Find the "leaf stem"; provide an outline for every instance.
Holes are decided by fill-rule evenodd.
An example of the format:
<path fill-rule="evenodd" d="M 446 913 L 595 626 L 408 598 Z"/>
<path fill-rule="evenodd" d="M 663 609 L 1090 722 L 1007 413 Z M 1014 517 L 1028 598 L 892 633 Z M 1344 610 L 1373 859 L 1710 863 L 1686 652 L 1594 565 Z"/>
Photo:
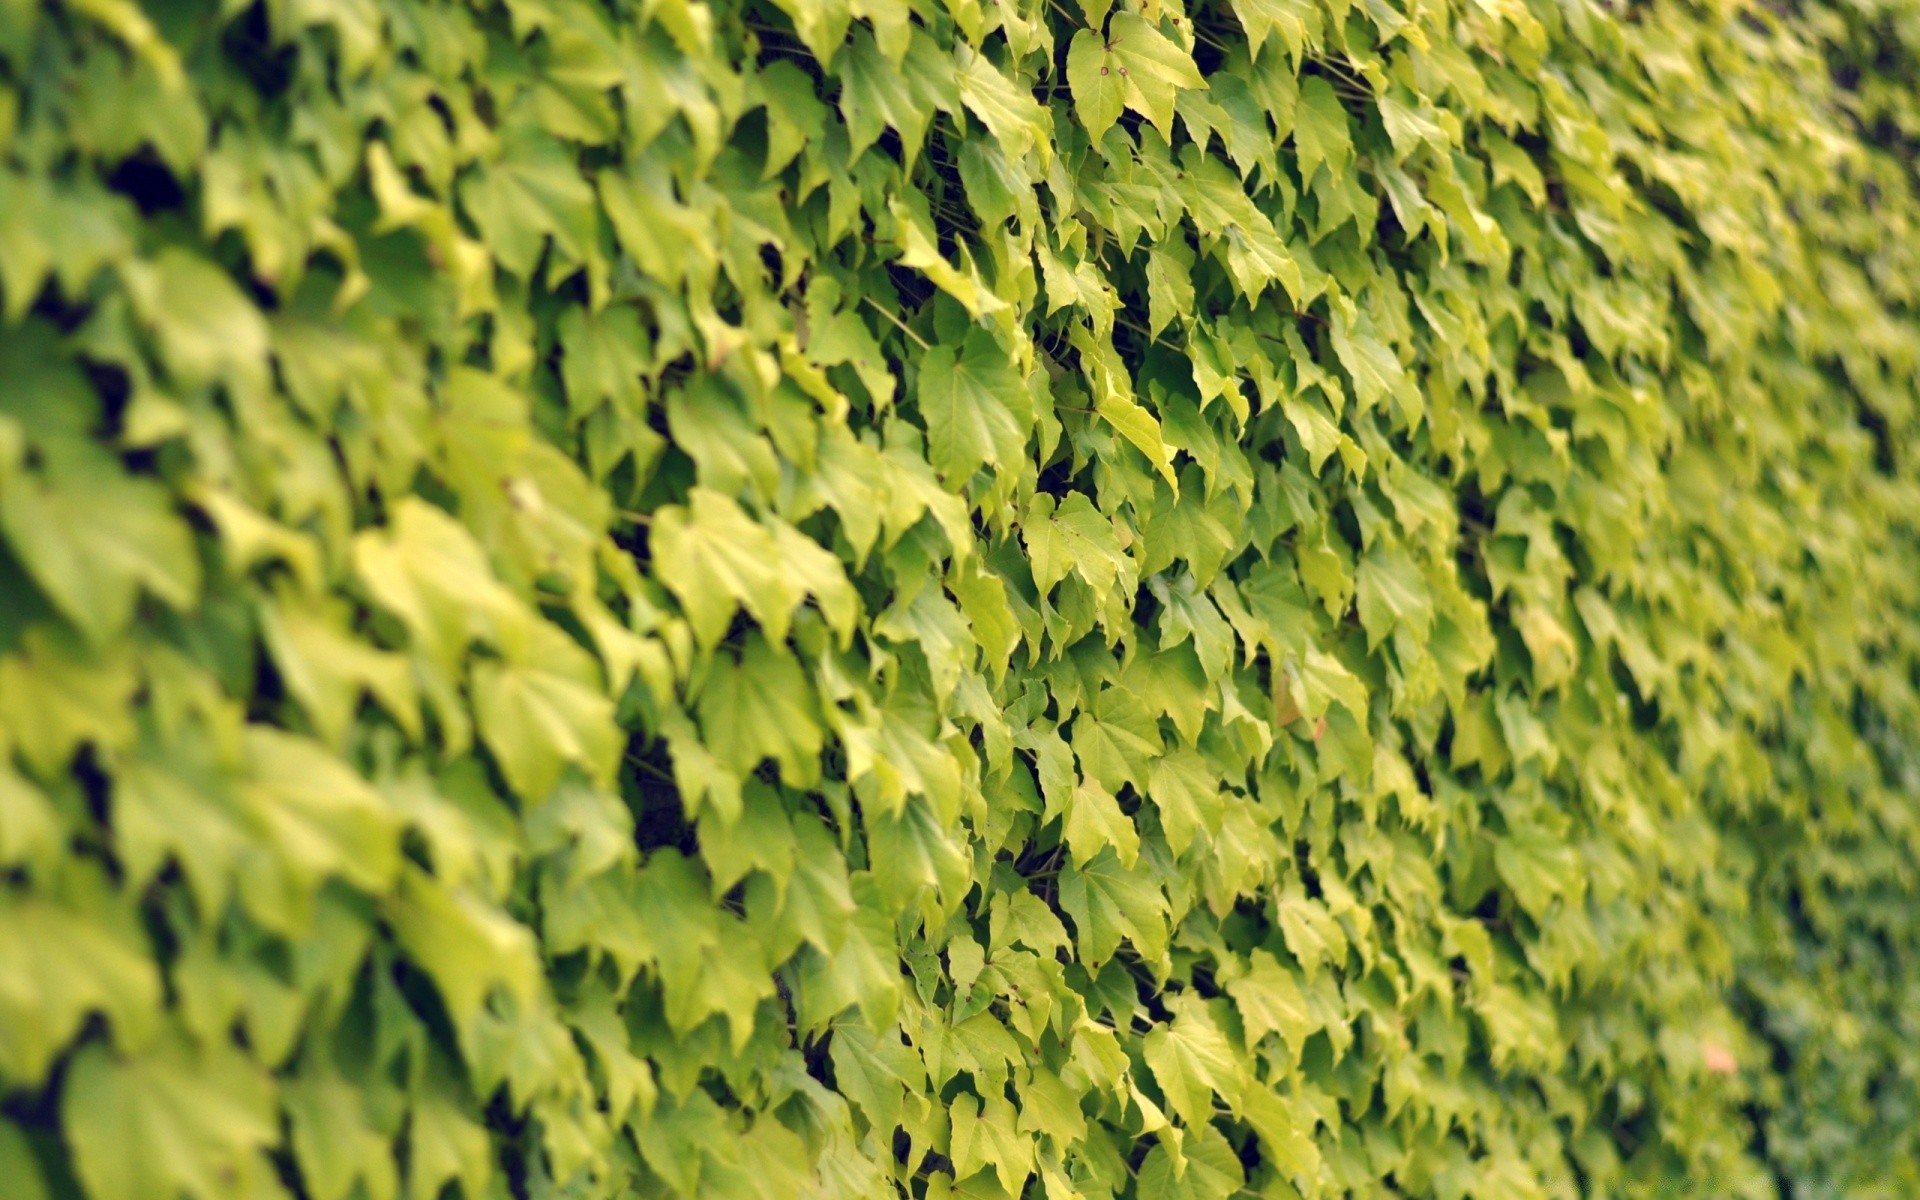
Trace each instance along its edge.
<path fill-rule="evenodd" d="M 896 315 L 888 311 L 877 303 L 870 294 L 863 293 L 862 300 L 888 321 L 893 324 L 923 351 L 930 351 L 932 346 L 907 325 Z"/>

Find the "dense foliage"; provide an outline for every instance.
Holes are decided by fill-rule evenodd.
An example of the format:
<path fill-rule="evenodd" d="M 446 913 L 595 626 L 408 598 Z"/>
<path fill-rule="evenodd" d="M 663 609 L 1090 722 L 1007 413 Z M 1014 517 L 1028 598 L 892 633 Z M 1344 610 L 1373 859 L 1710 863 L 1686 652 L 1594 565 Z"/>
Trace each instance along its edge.
<path fill-rule="evenodd" d="M 195 0 L 0 1 L 0 1193 L 102 1200 L 793 1197 L 1824 1197 L 1920 1195 L 1920 618 L 1915 23 L 1912 7 L 1613 0 Z"/>

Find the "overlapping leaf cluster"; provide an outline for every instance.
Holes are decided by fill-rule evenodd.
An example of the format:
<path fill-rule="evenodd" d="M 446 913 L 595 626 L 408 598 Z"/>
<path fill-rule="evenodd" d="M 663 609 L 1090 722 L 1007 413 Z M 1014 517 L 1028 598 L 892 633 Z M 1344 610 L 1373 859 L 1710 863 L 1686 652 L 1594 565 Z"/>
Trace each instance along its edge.
<path fill-rule="evenodd" d="M 0 0 L 0 1191 L 23 1197 L 368 1200 L 594 1196 L 1191 1198 L 1889 1195 L 1920 1186 L 1920 772 L 1916 258 L 1911 8 L 1565 0 L 372 0 Z"/>

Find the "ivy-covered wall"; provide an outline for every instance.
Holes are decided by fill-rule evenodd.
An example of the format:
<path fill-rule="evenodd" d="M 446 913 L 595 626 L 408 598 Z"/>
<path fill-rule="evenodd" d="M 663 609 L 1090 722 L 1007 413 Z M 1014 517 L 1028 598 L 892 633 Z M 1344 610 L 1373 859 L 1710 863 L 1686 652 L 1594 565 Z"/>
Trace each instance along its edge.
<path fill-rule="evenodd" d="M 1916 21 L 1912 0 L 1201 0 L 0 0 L 0 1193 L 18 1200 L 586 1200 L 590 1197 L 1180 1199 L 1920 1196 L 1920 503 Z"/>

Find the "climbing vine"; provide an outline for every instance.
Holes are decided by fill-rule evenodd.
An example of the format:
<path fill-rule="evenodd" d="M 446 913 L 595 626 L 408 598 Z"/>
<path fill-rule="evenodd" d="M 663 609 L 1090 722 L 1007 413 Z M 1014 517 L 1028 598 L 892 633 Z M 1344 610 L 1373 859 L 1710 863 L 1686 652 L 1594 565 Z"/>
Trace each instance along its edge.
<path fill-rule="evenodd" d="M 683 1198 L 1832 1197 L 1920 1187 L 1920 766 L 1915 133 L 1913 6 L 1522 0 L 0 0 L 0 1190 L 32 1200 Z"/>

